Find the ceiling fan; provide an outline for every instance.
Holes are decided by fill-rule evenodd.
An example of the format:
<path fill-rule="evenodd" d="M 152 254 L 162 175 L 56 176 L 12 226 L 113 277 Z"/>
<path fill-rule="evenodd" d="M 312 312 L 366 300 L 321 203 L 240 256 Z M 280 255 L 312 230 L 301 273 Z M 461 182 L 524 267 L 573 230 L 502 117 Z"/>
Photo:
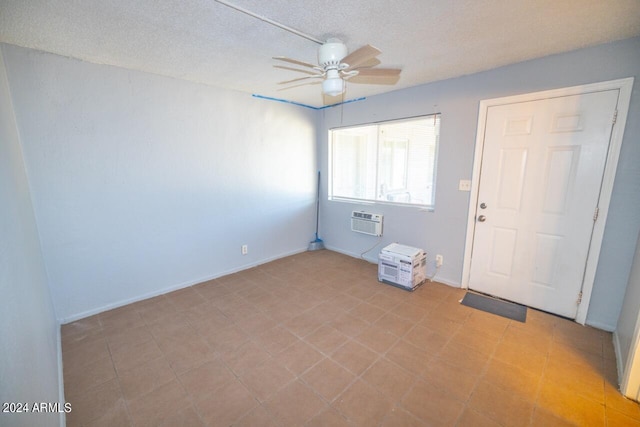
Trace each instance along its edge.
<path fill-rule="evenodd" d="M 336 38 L 330 38 L 325 42 L 305 33 L 239 6 L 224 0 L 213 0 L 218 3 L 291 33 L 321 45 L 318 52 L 318 65 L 281 56 L 274 57 L 274 59 L 305 67 L 309 69 L 304 69 L 281 66 L 274 67 L 305 73 L 309 76 L 281 82 L 279 84 L 297 83 L 305 80 L 322 79 L 323 95 L 337 96 L 345 92 L 345 81 L 349 79 L 354 83 L 379 84 L 397 84 L 401 70 L 390 68 L 372 68 L 381 63 L 376 58 L 382 51 L 370 45 L 364 46 L 349 54 L 346 45 L 340 40 Z M 320 83 L 317 81 L 308 83 Z M 287 88 L 299 86 L 299 84 Z"/>
<path fill-rule="evenodd" d="M 336 38 L 330 38 L 321 45 L 318 51 L 318 65 L 281 56 L 273 57 L 277 60 L 308 68 L 304 69 L 280 66 L 275 67 L 300 72 L 310 75 L 278 83 L 282 85 L 301 82 L 307 80 L 322 79 L 322 93 L 329 96 L 337 96 L 345 92 L 345 81 L 357 77 L 351 82 L 358 83 L 383 84 L 395 84 L 399 78 L 401 70 L 393 68 L 371 68 L 381 63 L 376 57 L 380 54 L 380 50 L 370 45 L 366 45 L 350 53 L 344 43 Z"/>

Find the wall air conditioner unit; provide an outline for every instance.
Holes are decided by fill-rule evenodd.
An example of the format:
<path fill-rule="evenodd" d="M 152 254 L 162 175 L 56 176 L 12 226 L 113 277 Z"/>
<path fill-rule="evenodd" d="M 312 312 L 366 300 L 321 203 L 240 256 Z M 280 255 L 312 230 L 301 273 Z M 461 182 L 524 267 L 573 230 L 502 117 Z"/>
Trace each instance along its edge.
<path fill-rule="evenodd" d="M 352 231 L 375 236 L 382 236 L 383 215 L 379 214 L 368 213 L 363 211 L 353 211 L 351 217 L 351 229 Z"/>

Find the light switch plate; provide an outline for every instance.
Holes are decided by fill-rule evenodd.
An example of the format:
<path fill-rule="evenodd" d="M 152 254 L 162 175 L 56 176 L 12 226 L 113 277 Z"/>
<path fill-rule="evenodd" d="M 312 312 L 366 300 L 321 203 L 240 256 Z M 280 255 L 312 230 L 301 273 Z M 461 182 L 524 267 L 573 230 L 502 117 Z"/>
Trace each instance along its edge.
<path fill-rule="evenodd" d="M 469 180 L 460 180 L 459 183 L 459 191 L 467 191 L 467 192 L 471 191 L 471 181 Z"/>

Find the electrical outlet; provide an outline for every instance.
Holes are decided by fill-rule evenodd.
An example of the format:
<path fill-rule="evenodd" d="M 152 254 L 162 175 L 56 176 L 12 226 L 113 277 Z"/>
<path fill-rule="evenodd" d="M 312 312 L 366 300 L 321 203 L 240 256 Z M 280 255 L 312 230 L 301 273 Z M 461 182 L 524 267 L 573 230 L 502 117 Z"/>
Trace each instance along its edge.
<path fill-rule="evenodd" d="M 443 256 L 441 254 L 437 254 L 439 255 L 436 255 L 436 267 L 441 267 L 443 264 Z"/>
<path fill-rule="evenodd" d="M 241 250 L 242 255 L 246 255 L 248 252 L 248 245 L 242 245 Z"/>

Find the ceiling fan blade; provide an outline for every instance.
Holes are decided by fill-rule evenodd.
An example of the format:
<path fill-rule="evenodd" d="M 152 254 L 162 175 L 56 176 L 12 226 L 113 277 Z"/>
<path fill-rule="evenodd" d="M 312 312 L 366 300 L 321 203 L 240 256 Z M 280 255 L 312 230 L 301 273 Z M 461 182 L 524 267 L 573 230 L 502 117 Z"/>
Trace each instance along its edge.
<path fill-rule="evenodd" d="M 318 75 L 303 77 L 294 79 L 280 82 L 277 84 L 287 84 L 305 80 L 310 79 L 321 78 L 324 76 L 320 74 Z"/>
<path fill-rule="evenodd" d="M 381 62 L 379 59 L 375 58 L 371 58 L 371 59 L 362 63 L 357 67 L 358 69 L 375 67 L 376 66 L 380 64 Z"/>
<path fill-rule="evenodd" d="M 315 71 L 300 69 L 291 67 L 276 65 L 272 66 L 275 68 L 299 72 L 311 75 L 321 75 L 322 73 L 317 70 L 313 70 Z"/>
<path fill-rule="evenodd" d="M 345 77 L 350 83 L 365 84 L 388 85 L 394 85 L 399 81 L 401 70 L 397 69 L 371 68 L 373 69 L 359 69 L 350 72 L 355 74 L 354 75 Z"/>
<path fill-rule="evenodd" d="M 317 65 L 293 59 L 286 57 L 281 56 L 273 57 L 273 59 L 274 59 L 294 64 L 311 68 L 316 69 L 320 68 Z"/>
<path fill-rule="evenodd" d="M 340 62 L 348 65 L 347 69 L 352 69 L 359 66 L 361 64 L 365 63 L 380 54 L 381 52 L 380 50 L 370 45 L 366 45 L 362 47 L 349 54 L 340 61 Z"/>
<path fill-rule="evenodd" d="M 395 85 L 399 81 L 400 75 L 383 75 L 365 76 L 357 75 L 348 79 L 349 83 L 363 84 L 378 85 Z"/>
<path fill-rule="evenodd" d="M 399 76 L 402 70 L 401 69 L 381 68 L 368 68 L 364 69 L 357 69 L 358 73 L 357 76 L 376 77 L 388 77 Z"/>

